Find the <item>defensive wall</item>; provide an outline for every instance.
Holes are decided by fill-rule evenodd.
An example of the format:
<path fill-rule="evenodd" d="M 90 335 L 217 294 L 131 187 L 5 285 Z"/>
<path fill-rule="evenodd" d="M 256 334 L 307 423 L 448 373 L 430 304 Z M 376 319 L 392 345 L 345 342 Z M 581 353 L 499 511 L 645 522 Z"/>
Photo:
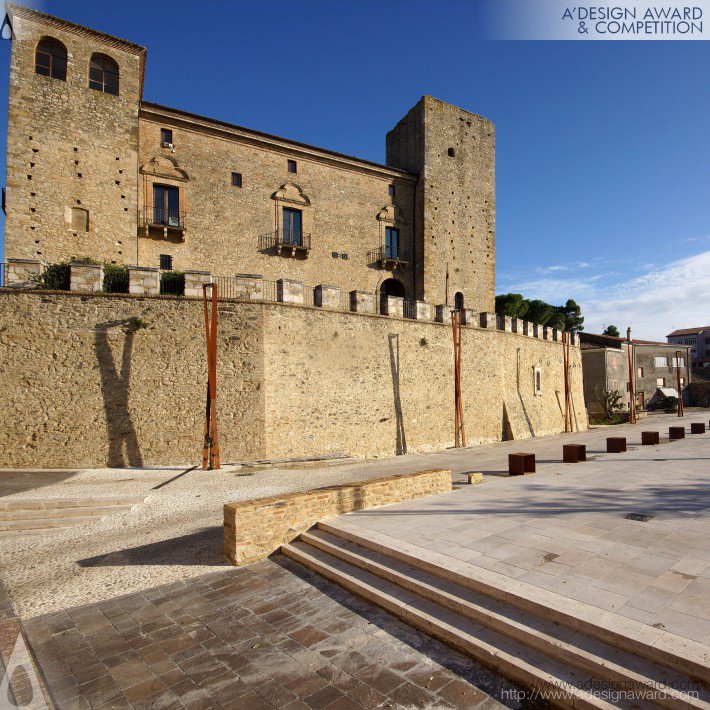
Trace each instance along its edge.
<path fill-rule="evenodd" d="M 328 286 L 315 287 L 313 305 L 305 305 L 303 283 L 283 282 L 270 302 L 256 276 L 244 276 L 241 297 L 219 301 L 218 362 L 218 417 L 223 462 L 318 455 L 342 451 L 358 455 L 388 455 L 445 448 L 453 443 L 453 352 L 449 308 L 418 302 L 404 319 L 402 299 L 388 298 L 385 316 L 374 313 L 373 294 L 356 291 L 334 297 Z M 152 271 L 131 273 L 132 294 L 109 294 L 98 291 L 92 265 L 72 265 L 72 292 L 0 288 L 0 419 L 0 466 L 37 467 L 137 466 L 196 463 L 201 452 L 206 382 L 206 361 L 203 306 L 198 285 L 210 276 L 195 273 L 184 289 L 194 297 L 139 295 L 151 287 Z M 525 322 L 467 311 L 463 332 L 462 393 L 468 444 L 563 432 L 564 380 L 561 333 Z M 577 342 L 571 346 L 570 378 L 576 428 L 586 428 L 580 352 Z"/>

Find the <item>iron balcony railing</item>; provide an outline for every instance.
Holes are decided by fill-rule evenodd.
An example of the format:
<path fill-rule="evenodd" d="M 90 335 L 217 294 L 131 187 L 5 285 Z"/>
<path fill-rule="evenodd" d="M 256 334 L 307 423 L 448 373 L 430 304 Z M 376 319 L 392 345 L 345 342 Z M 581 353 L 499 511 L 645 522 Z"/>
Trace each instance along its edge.
<path fill-rule="evenodd" d="M 311 247 L 311 234 L 306 234 L 299 230 L 288 230 L 281 229 L 259 236 L 259 247 L 261 251 L 275 250 L 280 251 L 283 249 L 293 249 L 297 251 L 310 251 Z"/>
<path fill-rule="evenodd" d="M 368 252 L 368 261 L 371 263 L 380 263 L 389 262 L 405 264 L 410 262 L 410 251 L 396 246 L 384 245 Z"/>
<path fill-rule="evenodd" d="M 185 212 L 180 210 L 175 210 L 158 207 L 145 207 L 141 215 L 141 226 L 159 226 L 178 229 L 185 229 Z"/>

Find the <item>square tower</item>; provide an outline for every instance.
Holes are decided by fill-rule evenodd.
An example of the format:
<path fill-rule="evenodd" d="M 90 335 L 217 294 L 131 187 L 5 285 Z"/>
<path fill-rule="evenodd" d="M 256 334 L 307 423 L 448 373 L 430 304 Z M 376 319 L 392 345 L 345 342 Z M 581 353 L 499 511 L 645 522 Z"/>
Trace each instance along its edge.
<path fill-rule="evenodd" d="M 419 175 L 415 203 L 415 263 L 416 297 L 437 304 L 462 305 L 477 312 L 493 312 L 495 297 L 495 128 L 489 120 L 425 95 L 387 135 L 387 164 Z"/>
<path fill-rule="evenodd" d="M 25 7 L 8 5 L 7 11 L 12 30 L 7 148 L 5 257 L 56 262 L 67 260 L 68 255 L 118 263 L 136 263 L 138 120 L 146 53 L 143 47 Z"/>

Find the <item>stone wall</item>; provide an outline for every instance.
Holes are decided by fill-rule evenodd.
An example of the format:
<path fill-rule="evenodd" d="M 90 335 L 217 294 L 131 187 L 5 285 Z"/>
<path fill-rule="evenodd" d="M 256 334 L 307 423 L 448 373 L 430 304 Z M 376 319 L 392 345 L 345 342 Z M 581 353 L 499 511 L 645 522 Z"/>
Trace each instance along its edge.
<path fill-rule="evenodd" d="M 207 375 L 202 300 L 154 299 L 119 296 L 91 296 L 0 291 L 0 421 L 0 465 L 47 468 L 197 463 L 201 452 Z M 260 307 L 233 303 L 219 306 L 218 414 L 224 461 L 263 458 L 263 364 Z"/>
<path fill-rule="evenodd" d="M 328 487 L 302 492 L 224 505 L 224 554 L 234 565 L 244 565 L 266 557 L 307 530 L 319 521 L 341 514 L 414 499 L 452 490 L 451 470 L 439 469 L 410 474 L 399 475 L 363 482 Z"/>
<path fill-rule="evenodd" d="M 416 178 L 400 171 L 270 137 L 147 103 L 141 107 L 139 201 L 141 208 L 152 205 L 153 183 L 172 185 L 179 188 L 182 208 L 186 210 L 184 234 L 151 229 L 138 239 L 138 264 L 159 267 L 161 253 L 172 256 L 174 269 L 204 268 L 224 277 L 244 272 L 260 274 L 273 281 L 284 276 L 308 284 L 334 284 L 345 292 L 356 289 L 376 290 L 382 281 L 393 275 L 391 270 L 377 268 L 371 252 L 384 244 L 385 226 L 398 227 L 402 249 L 411 249 L 413 235 L 412 202 Z M 282 207 L 301 210 L 304 235 L 310 235 L 310 251 L 277 251 L 273 244 L 274 232 L 282 227 Z M 411 270 L 398 269 L 396 276 L 403 283 L 408 294 L 413 292 Z M 173 133 L 173 148 L 161 148 L 160 128 L 170 128 Z M 232 171 L 242 174 L 241 188 L 231 184 Z M 296 161 L 297 173 L 288 173 L 288 160 Z M 390 197 L 389 186 L 394 185 L 395 195 Z"/>
<path fill-rule="evenodd" d="M 42 293 L 8 289 L 0 292 L 0 415 L 0 466 L 53 467 L 196 463 L 201 450 L 206 374 L 202 299 L 152 298 L 103 294 Z M 450 325 L 284 304 L 226 301 L 219 305 L 218 408 L 222 461 L 308 456 L 344 451 L 353 454 L 380 455 L 441 449 L 453 443 L 453 363 Z M 563 431 L 563 373 L 561 344 L 495 329 L 463 328 L 462 392 L 468 441 L 473 444 Z M 572 347 L 572 390 L 578 428 L 586 428 L 579 347 Z M 542 391 L 534 392 L 534 368 L 542 369 Z"/>
<path fill-rule="evenodd" d="M 5 247 L 6 258 L 38 259 L 52 263 L 86 255 L 100 261 L 136 263 L 138 114 L 146 52 L 142 47 L 23 8 L 9 7 L 13 32 L 10 72 L 7 156 Z M 35 51 L 38 43 L 44 36 L 63 42 L 68 54 L 66 80 L 35 74 Z M 94 52 L 107 55 L 119 65 L 119 96 L 89 89 L 89 63 Z"/>
<path fill-rule="evenodd" d="M 387 163 L 423 176 L 417 185 L 416 216 L 418 231 L 416 244 L 418 269 L 416 298 L 435 304 L 454 303 L 454 294 L 463 293 L 465 307 L 478 312 L 494 310 L 495 252 L 495 127 L 489 120 L 428 96 L 424 96 L 399 124 L 387 134 Z"/>

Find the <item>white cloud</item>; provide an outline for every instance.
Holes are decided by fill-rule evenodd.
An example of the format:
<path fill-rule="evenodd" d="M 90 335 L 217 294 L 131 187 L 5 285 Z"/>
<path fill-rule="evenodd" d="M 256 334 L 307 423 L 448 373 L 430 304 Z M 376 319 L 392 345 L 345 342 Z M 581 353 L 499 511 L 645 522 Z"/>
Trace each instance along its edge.
<path fill-rule="evenodd" d="M 564 272 L 577 270 L 578 269 L 590 268 L 590 264 L 586 262 L 574 262 L 576 263 L 561 264 L 557 264 L 545 267 L 537 267 L 536 272 L 542 275 L 551 273 L 564 271 Z"/>
<path fill-rule="evenodd" d="M 570 297 L 580 304 L 585 320 L 585 331 L 600 332 L 606 324 L 614 324 L 623 332 L 630 324 L 636 338 L 664 341 L 666 334 L 677 328 L 710 325 L 710 250 L 661 266 L 653 266 L 645 273 L 629 280 L 600 284 L 600 273 L 583 278 L 544 278 L 511 284 L 505 291 L 520 292 L 528 298 L 539 298 L 554 304 L 562 304 Z M 614 275 L 607 272 L 603 276 Z"/>

